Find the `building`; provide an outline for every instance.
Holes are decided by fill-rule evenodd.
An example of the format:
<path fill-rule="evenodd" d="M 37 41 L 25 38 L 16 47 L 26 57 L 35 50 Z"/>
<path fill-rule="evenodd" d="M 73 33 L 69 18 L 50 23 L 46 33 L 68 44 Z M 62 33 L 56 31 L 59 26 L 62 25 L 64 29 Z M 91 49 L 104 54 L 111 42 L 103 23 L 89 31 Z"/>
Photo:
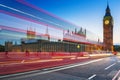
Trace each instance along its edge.
<path fill-rule="evenodd" d="M 108 3 L 107 5 L 106 12 L 104 17 L 103 20 L 103 36 L 104 50 L 107 51 L 113 51 L 113 20 L 110 10 Z"/>
<path fill-rule="evenodd" d="M 32 28 L 31 27 L 28 31 L 27 29 L 27 39 L 34 39 L 36 35 L 35 28 L 33 32 Z"/>
<path fill-rule="evenodd" d="M 35 36 L 35 31 L 29 30 L 27 30 L 26 37 L 25 39 L 21 39 L 21 43 L 20 45 L 14 44 L 11 42 L 6 42 L 5 45 L 5 49 L 6 51 L 19 52 L 26 52 L 24 51 L 36 52 L 40 51 L 41 52 L 89 52 L 97 50 L 102 50 L 102 44 L 98 42 L 94 42 L 86 40 L 86 31 L 85 33 L 86 29 L 85 31 L 80 29 L 79 31 L 71 32 L 70 31 L 64 32 L 63 36 L 63 40 L 55 39 L 57 40 L 52 41 L 50 40 L 54 40 L 49 36 L 48 31 L 48 30 L 47 28 L 45 36 L 41 36 L 41 37 L 41 38 L 42 39 L 37 39 L 35 38 L 36 34 Z M 32 37 L 32 38 L 30 37 L 31 35 Z M 42 37 L 46 37 L 44 38 L 42 38 Z M 34 32 L 34 36 L 33 34 Z"/>

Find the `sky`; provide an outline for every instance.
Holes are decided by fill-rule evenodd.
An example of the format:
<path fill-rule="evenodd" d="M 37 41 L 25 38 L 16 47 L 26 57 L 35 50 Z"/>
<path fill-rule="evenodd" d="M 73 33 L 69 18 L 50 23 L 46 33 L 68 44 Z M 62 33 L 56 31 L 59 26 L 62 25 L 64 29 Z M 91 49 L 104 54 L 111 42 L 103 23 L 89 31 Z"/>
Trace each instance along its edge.
<path fill-rule="evenodd" d="M 111 13 L 113 17 L 114 23 L 114 28 L 113 35 L 114 41 L 113 39 L 114 44 L 120 44 L 120 40 L 119 36 L 120 32 L 120 22 L 119 24 L 120 18 L 120 4 L 119 6 L 120 0 L 17 0 L 19 3 L 19 1 L 24 2 L 24 1 L 48 12 L 49 13 L 54 15 L 64 20 L 72 23 L 79 26 L 80 27 L 82 27 L 91 33 L 89 34 L 88 32 L 87 34 L 89 37 L 89 39 L 97 40 L 99 38 L 102 43 L 103 39 L 103 18 L 105 14 L 105 10 L 107 6 L 107 1 L 109 4 L 109 6 L 111 10 Z M 41 31 L 44 35 L 46 31 L 46 26 L 43 25 L 32 21 L 21 18 L 24 16 L 20 17 L 18 16 L 16 17 L 15 15 L 11 16 L 11 14 L 5 13 L 0 13 L 0 25 L 9 26 L 9 27 L 21 29 L 26 30 L 28 29 L 28 26 L 34 26 L 36 32 L 37 32 L 38 35 Z M 29 12 L 30 14 L 23 12 L 22 11 L 23 7 L 16 5 L 13 3 L 11 2 L 15 0 L 9 0 L 6 2 L 6 0 L 1 0 L 0 3 L 1 3 L 2 1 L 2 5 L 0 4 L 0 8 L 2 7 L 6 7 L 8 10 L 8 8 L 12 10 L 12 11 L 16 11 L 16 14 L 18 11 L 18 14 L 22 14 L 22 15 L 26 14 L 30 16 L 37 18 L 40 18 L 35 15 L 33 16 L 34 12 L 35 11 L 27 10 L 26 8 L 26 12 Z M 19 33 L 19 29 L 16 35 L 16 32 L 10 32 L 8 33 L 4 31 L 0 28 L 0 35 L 2 35 L 4 36 L 0 36 L 0 43 L 4 43 L 2 42 L 6 40 L 6 38 L 4 35 L 8 35 L 8 39 L 15 37 L 14 38 L 14 40 L 19 40 L 26 37 L 26 34 L 23 34 Z M 53 28 L 49 28 L 50 32 L 49 30 L 50 35 L 60 37 L 58 38 L 63 37 L 63 31 Z M 12 7 L 6 6 L 3 4 L 6 3 L 9 5 Z M 17 7 L 18 10 L 11 8 L 13 7 L 12 6 Z M 10 35 L 13 34 L 15 35 Z"/>
<path fill-rule="evenodd" d="M 120 44 L 120 36 L 119 38 L 120 30 L 120 21 L 119 23 L 120 19 L 120 0 L 35 0 L 37 1 L 33 0 L 25 0 L 28 2 L 32 4 L 49 12 L 50 13 L 51 13 L 63 19 L 73 23 L 87 29 L 88 30 L 95 34 L 99 37 L 102 42 L 103 38 L 103 21 L 102 21 L 105 14 L 105 10 L 107 6 L 107 1 L 108 1 L 110 9 L 111 9 L 111 13 L 113 17 L 114 23 L 114 29 L 113 33 L 114 41 L 113 39 L 115 45 L 116 44 Z"/>

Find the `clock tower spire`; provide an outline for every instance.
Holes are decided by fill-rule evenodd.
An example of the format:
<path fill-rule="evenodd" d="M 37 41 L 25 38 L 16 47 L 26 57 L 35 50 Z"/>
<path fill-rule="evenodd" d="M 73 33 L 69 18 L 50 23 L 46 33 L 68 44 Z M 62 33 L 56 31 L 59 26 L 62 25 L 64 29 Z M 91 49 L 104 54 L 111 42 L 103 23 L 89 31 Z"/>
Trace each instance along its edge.
<path fill-rule="evenodd" d="M 107 5 L 107 6 L 105 15 L 103 19 L 103 36 L 104 50 L 107 51 L 113 51 L 113 18 L 112 18 L 109 6 L 108 2 Z"/>

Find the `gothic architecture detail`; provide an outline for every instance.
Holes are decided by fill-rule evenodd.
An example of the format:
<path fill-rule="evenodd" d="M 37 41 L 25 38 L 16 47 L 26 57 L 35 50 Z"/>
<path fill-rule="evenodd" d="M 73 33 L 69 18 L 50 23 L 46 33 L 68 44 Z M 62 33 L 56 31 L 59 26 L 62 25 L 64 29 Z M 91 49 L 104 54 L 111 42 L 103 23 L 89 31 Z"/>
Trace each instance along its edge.
<path fill-rule="evenodd" d="M 108 3 L 107 5 L 106 12 L 104 17 L 103 20 L 103 36 L 104 50 L 107 51 L 113 51 L 113 19 L 111 15 L 110 9 Z"/>
<path fill-rule="evenodd" d="M 36 35 L 35 28 L 34 30 L 30 27 L 31 28 L 27 30 L 27 39 L 35 39 Z"/>

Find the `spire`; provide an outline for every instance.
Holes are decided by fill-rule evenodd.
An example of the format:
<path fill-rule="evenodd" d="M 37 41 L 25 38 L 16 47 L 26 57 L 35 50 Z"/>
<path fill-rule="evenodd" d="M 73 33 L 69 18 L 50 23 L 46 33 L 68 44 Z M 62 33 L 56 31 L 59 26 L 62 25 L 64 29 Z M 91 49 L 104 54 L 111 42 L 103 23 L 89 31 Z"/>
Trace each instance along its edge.
<path fill-rule="evenodd" d="M 46 34 L 45 34 L 48 38 L 49 41 L 50 39 L 49 30 L 48 32 L 49 29 L 47 25 L 46 30 Z"/>
<path fill-rule="evenodd" d="M 48 25 L 46 29 L 46 34 L 50 34 L 48 32 Z"/>
<path fill-rule="evenodd" d="M 108 0 L 107 1 L 107 5 L 106 12 L 105 16 L 111 16 L 109 5 L 109 4 Z"/>
<path fill-rule="evenodd" d="M 107 6 L 109 6 L 109 4 L 108 0 L 107 1 Z"/>
<path fill-rule="evenodd" d="M 75 35 L 77 33 L 77 29 L 75 27 Z"/>
<path fill-rule="evenodd" d="M 106 12 L 110 12 L 109 4 L 108 0 L 107 1 L 107 5 Z"/>

